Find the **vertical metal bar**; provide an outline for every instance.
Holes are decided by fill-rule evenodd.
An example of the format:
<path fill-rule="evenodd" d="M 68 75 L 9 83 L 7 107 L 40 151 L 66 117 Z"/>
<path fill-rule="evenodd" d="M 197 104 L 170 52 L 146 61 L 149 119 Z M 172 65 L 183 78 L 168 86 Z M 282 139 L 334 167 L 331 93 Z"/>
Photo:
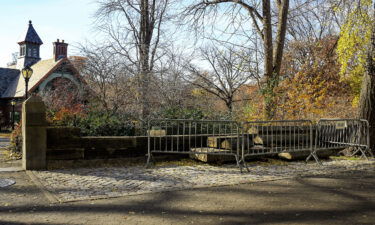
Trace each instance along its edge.
<path fill-rule="evenodd" d="M 165 139 L 165 151 L 168 151 L 168 136 L 170 135 L 166 135 L 164 139 Z M 166 133 L 168 133 L 168 122 L 165 120 Z"/>
<path fill-rule="evenodd" d="M 313 145 L 313 132 L 312 127 L 313 129 L 312 125 L 312 121 L 308 122 L 309 124 L 309 135 L 310 139 L 309 137 L 310 142 L 309 140 L 310 144 L 310 153 L 313 153 L 314 152 Z"/>
<path fill-rule="evenodd" d="M 151 145 L 150 140 L 151 142 L 150 131 L 151 131 L 150 126 L 150 120 L 149 120 L 147 125 L 148 127 L 148 131 L 149 129 L 148 134 L 148 158 L 150 158 L 151 150 Z"/>
<path fill-rule="evenodd" d="M 183 146 L 183 150 L 181 151 L 185 151 L 185 127 L 186 129 L 185 124 L 186 121 L 183 121 L 183 131 L 182 136 Z M 190 151 L 190 149 L 187 150 Z"/>
<path fill-rule="evenodd" d="M 191 129 L 192 123 L 193 122 L 189 121 L 189 125 L 188 138 L 189 146 L 189 150 L 191 150 Z"/>
<path fill-rule="evenodd" d="M 296 137 L 296 126 L 293 126 L 293 146 L 292 147 L 294 151 L 299 147 L 296 148 L 296 139 L 295 141 Z M 297 130 L 298 132 L 298 128 L 297 126 Z"/>
<path fill-rule="evenodd" d="M 175 151 L 174 147 L 175 143 L 175 138 L 176 134 L 175 129 L 176 126 L 175 121 L 171 121 L 172 132 L 171 139 L 172 137 L 171 150 L 173 152 Z"/>
<path fill-rule="evenodd" d="M 195 122 L 194 125 L 194 130 L 195 138 L 194 139 L 195 143 L 194 148 L 197 148 L 197 122 Z"/>
<path fill-rule="evenodd" d="M 180 143 L 180 121 L 177 121 L 177 137 L 176 135 L 177 141 L 176 139 L 177 144 L 176 149 L 177 147 L 176 151 L 178 152 L 179 151 Z"/>
<path fill-rule="evenodd" d="M 200 125 L 201 129 L 200 136 L 200 142 L 201 140 L 200 148 L 201 148 L 205 147 L 203 145 L 203 137 L 205 132 L 203 130 L 203 122 L 201 122 Z M 208 138 L 207 141 L 208 143 Z"/>

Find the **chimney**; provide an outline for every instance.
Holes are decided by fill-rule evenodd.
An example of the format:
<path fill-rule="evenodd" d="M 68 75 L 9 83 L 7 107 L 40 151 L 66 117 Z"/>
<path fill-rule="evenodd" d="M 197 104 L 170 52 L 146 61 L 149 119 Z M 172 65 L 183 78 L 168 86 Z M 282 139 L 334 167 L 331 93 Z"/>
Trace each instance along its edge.
<path fill-rule="evenodd" d="M 63 39 L 61 43 L 59 39 L 57 39 L 57 41 L 52 43 L 54 47 L 53 50 L 53 54 L 55 61 L 57 61 L 63 58 L 67 58 L 67 52 L 68 44 L 64 42 L 64 40 Z"/>

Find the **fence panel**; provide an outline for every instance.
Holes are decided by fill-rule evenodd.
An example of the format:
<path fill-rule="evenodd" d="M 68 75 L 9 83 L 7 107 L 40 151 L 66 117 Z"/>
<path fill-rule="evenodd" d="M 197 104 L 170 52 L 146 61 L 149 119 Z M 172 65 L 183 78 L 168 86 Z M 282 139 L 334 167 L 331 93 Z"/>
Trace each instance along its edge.
<path fill-rule="evenodd" d="M 184 154 L 196 154 L 219 155 L 223 155 L 234 156 L 239 166 L 241 134 L 238 123 L 233 121 L 219 121 L 201 120 L 155 119 L 148 122 L 148 154 L 147 165 L 149 164 L 153 153 Z"/>
<path fill-rule="evenodd" d="M 274 154 L 286 152 L 308 151 L 313 153 L 314 143 L 314 134 L 315 128 L 311 120 L 281 120 L 277 121 L 255 121 L 243 123 L 243 140 L 244 142 L 242 146 L 242 160 L 244 160 L 246 156 L 254 156 Z M 317 161 L 318 159 L 313 156 Z"/>
<path fill-rule="evenodd" d="M 155 119 L 148 122 L 148 154 L 147 165 L 149 165 L 153 153 L 186 154 L 223 155 L 235 157 L 237 164 L 241 170 L 244 166 L 248 170 L 244 159 L 248 156 L 255 156 L 275 154 L 286 152 L 290 153 L 297 152 L 308 152 L 310 153 L 306 161 L 313 157 L 316 162 L 320 163 L 316 152 L 320 150 L 341 149 L 352 147 L 359 151 L 366 157 L 367 152 L 372 155 L 369 149 L 369 125 L 366 120 L 348 119 L 322 119 L 316 124 L 309 120 L 289 120 L 267 121 L 254 121 L 242 123 L 241 125 L 234 121 L 193 120 L 165 119 Z"/>
<path fill-rule="evenodd" d="M 366 154 L 367 152 L 372 155 L 369 149 L 369 143 L 370 139 L 369 132 L 369 124 L 367 120 L 355 119 L 321 119 L 317 124 L 317 134 L 315 147 L 316 151 L 328 149 L 342 149 L 352 147 L 356 149 L 355 154 L 359 151 L 361 152 L 363 157 L 367 158 Z"/>

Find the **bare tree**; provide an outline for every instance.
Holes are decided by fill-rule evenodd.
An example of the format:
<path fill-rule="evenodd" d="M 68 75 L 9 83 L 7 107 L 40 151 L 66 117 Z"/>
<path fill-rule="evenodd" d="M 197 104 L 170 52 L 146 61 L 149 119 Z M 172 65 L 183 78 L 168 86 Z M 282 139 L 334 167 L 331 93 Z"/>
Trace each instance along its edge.
<path fill-rule="evenodd" d="M 99 29 L 107 34 L 109 38 L 108 45 L 109 49 L 114 53 L 126 58 L 126 61 L 131 63 L 128 71 L 135 75 L 137 82 L 137 91 L 139 94 L 139 104 L 141 104 L 141 118 L 147 117 L 149 113 L 149 107 L 150 99 L 149 90 L 150 82 L 156 61 L 161 57 L 158 53 L 158 49 L 161 47 L 162 29 L 165 22 L 168 21 L 167 9 L 171 0 L 101 0 L 99 9 L 97 11 L 99 25 Z"/>
<path fill-rule="evenodd" d="M 12 66 L 17 64 L 18 54 L 18 52 L 14 52 L 13 54 L 12 52 L 12 59 L 8 64 L 7 62 L 7 66 Z"/>
<path fill-rule="evenodd" d="M 135 100 L 133 95 L 131 94 L 133 81 L 132 77 L 127 74 L 128 68 L 125 63 L 105 47 L 96 47 L 93 45 L 89 45 L 80 47 L 81 54 L 85 56 L 84 60 L 80 66 L 77 66 L 90 88 L 89 93 L 91 94 L 91 98 L 98 104 L 100 110 L 104 110 L 109 113 L 115 113 L 119 111 L 124 111 L 124 107 L 128 105 L 134 104 Z"/>
<path fill-rule="evenodd" d="M 189 57 L 184 54 L 184 51 L 173 46 L 172 45 L 166 53 L 165 58 L 159 64 L 157 71 L 153 80 L 154 91 L 155 89 L 154 95 L 158 97 L 158 102 L 164 107 L 185 107 L 185 103 L 187 99 L 189 94 L 189 83 L 183 78 L 187 76 L 188 71 L 186 68 L 186 66 L 190 61 Z"/>
<path fill-rule="evenodd" d="M 186 14 L 192 15 L 193 22 L 197 25 L 204 25 L 207 23 L 201 21 L 208 17 L 209 14 L 215 16 L 219 14 L 218 6 L 226 4 L 231 6 L 232 12 L 229 14 L 233 16 L 239 15 L 243 16 L 245 14 L 237 13 L 241 10 L 244 10 L 248 15 L 248 17 L 255 29 L 263 41 L 264 61 L 264 79 L 263 93 L 265 101 L 265 116 L 270 119 L 274 117 L 275 113 L 276 98 L 274 89 L 278 85 L 284 45 L 287 26 L 287 19 L 289 7 L 289 0 L 275 0 L 277 9 L 274 13 L 271 9 L 271 0 L 254 1 L 248 0 L 199 0 L 197 3 L 193 4 L 186 10 Z M 273 36 L 273 14 L 276 18 L 277 22 L 275 36 Z"/>
<path fill-rule="evenodd" d="M 254 77 L 253 69 L 249 65 L 249 63 L 245 60 L 243 52 L 238 51 L 233 47 L 222 50 L 214 46 L 203 48 L 201 48 L 200 51 L 202 59 L 208 66 L 209 70 L 203 70 L 191 65 L 190 68 L 191 73 L 189 80 L 192 84 L 217 97 L 223 101 L 224 101 L 228 109 L 229 113 L 232 113 L 235 95 L 244 84 Z"/>

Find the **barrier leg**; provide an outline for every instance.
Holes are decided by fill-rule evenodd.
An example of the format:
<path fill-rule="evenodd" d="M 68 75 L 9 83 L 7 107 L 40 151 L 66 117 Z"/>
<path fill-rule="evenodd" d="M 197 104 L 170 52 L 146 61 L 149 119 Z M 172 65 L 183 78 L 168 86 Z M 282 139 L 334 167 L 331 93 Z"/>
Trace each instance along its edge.
<path fill-rule="evenodd" d="M 240 161 L 238 155 L 234 155 L 236 160 L 236 163 L 239 168 L 241 173 L 242 173 L 242 167 L 240 163 Z"/>
<path fill-rule="evenodd" d="M 244 168 L 245 167 L 247 171 L 247 172 L 251 172 L 250 171 L 247 165 L 244 157 L 243 156 L 240 162 L 242 162 Z"/>
<path fill-rule="evenodd" d="M 146 166 L 144 167 L 149 168 L 149 166 L 152 160 L 152 163 L 156 162 L 155 161 L 153 156 L 152 153 L 148 153 L 147 155 L 147 159 Z"/>
<path fill-rule="evenodd" d="M 306 164 L 311 158 L 312 157 L 315 159 L 316 163 L 320 164 L 318 165 L 322 165 L 322 164 L 319 159 L 316 153 L 316 151 L 311 151 L 311 153 L 306 159 Z"/>
<path fill-rule="evenodd" d="M 357 147 L 354 153 L 351 154 L 351 156 L 355 156 L 358 152 L 361 152 L 361 156 L 359 157 L 364 158 L 367 160 L 369 160 L 369 158 L 367 156 L 367 152 L 369 156 L 373 158 L 374 156 L 370 149 L 367 147 L 366 146 L 363 150 L 362 147 Z"/>
<path fill-rule="evenodd" d="M 355 148 L 355 152 L 350 155 L 352 157 L 356 155 L 360 150 L 360 148 Z"/>

